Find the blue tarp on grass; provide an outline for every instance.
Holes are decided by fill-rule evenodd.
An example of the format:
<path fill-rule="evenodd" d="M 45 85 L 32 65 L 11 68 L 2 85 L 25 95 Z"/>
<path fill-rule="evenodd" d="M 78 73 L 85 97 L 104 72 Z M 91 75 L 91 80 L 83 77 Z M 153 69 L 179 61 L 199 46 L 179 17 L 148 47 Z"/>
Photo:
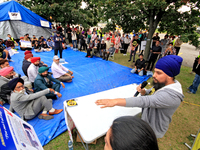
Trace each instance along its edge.
<path fill-rule="evenodd" d="M 150 77 L 144 76 L 139 76 L 135 74 L 130 73 L 131 68 L 126 67 L 110 61 L 105 61 L 98 57 L 88 58 L 85 57 L 86 53 L 72 50 L 69 48 L 63 51 L 63 58 L 70 64 L 64 64 L 64 66 L 74 72 L 74 80 L 70 83 L 65 83 L 65 90 L 61 86 L 61 91 L 62 97 L 57 100 L 53 100 L 53 107 L 57 109 L 63 109 L 63 102 L 69 99 L 87 95 L 103 91 L 122 86 L 134 83 L 139 84 L 148 79 Z M 43 146 L 60 134 L 67 130 L 67 127 L 65 121 L 64 112 L 57 115 L 54 115 L 54 119 L 48 121 L 40 119 L 37 117 L 27 122 L 33 126 L 40 141 Z M 14 67 L 16 72 L 24 76 L 22 69 L 22 63 L 24 56 L 24 51 L 19 50 L 19 54 L 15 54 L 11 59 L 15 61 L 9 64 Z M 48 52 L 36 53 L 32 50 L 34 57 L 41 57 L 41 60 L 49 66 L 51 66 L 53 60 L 52 59 L 54 55 L 54 51 Z M 8 104 L 6 107 L 9 108 Z"/>

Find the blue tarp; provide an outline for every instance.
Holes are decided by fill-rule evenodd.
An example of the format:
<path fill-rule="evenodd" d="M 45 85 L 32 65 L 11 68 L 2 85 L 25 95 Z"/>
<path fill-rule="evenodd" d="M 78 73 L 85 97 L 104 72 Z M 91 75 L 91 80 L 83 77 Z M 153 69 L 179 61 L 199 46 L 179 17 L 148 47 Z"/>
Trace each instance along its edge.
<path fill-rule="evenodd" d="M 42 27 L 40 23 L 40 20 L 44 21 L 48 21 L 46 20 L 40 16 L 36 14 L 30 10 L 20 4 L 15 1 L 10 1 L 6 2 L 0 3 L 0 22 L 3 21 L 11 20 L 10 19 L 8 12 L 20 12 L 21 17 L 22 19 L 21 21 L 32 25 Z M 51 27 L 51 22 L 49 22 L 49 27 Z"/>
<path fill-rule="evenodd" d="M 135 74 L 130 73 L 131 68 L 126 67 L 110 61 L 105 61 L 98 57 L 88 58 L 85 57 L 86 53 L 77 51 L 77 52 L 72 50 L 69 48 L 63 51 L 63 57 L 69 64 L 63 65 L 74 72 L 74 77 L 73 82 L 69 83 L 65 83 L 65 90 L 61 86 L 61 91 L 62 97 L 57 100 L 53 100 L 53 107 L 57 109 L 62 109 L 64 101 L 69 99 L 87 95 L 103 91 L 122 86 L 134 83 L 139 84 L 146 80 L 150 77 L 144 76 L 139 76 Z M 60 113 L 62 114 L 54 115 L 54 119 L 46 121 L 47 120 L 42 120 L 37 117 L 29 121 L 28 121 L 34 128 L 42 145 L 46 145 L 50 141 L 63 132 L 67 130 L 64 116 L 64 112 Z M 23 75 L 22 68 L 22 61 L 24 56 L 24 52 L 19 50 L 19 54 L 15 54 L 12 58 L 13 62 L 9 64 L 14 67 L 15 71 Z M 52 59 L 54 55 L 54 51 L 48 52 L 37 53 L 33 52 L 34 57 L 41 57 L 41 60 L 50 66 L 52 63 Z"/>

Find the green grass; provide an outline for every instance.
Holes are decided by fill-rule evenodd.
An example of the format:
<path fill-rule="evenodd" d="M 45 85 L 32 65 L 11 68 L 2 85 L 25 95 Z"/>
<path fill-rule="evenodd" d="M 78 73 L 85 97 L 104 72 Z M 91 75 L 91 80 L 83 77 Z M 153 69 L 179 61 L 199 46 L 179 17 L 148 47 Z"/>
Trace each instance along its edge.
<path fill-rule="evenodd" d="M 158 142 L 160 150 L 188 150 L 188 148 L 182 143 L 186 142 L 190 145 L 192 145 L 193 140 L 194 139 L 189 137 L 190 134 L 196 134 L 200 127 L 200 107 L 198 106 L 193 105 L 184 103 L 181 103 L 181 104 L 174 114 L 168 130 L 164 137 L 162 139 L 158 139 Z M 194 74 L 189 74 L 190 71 L 191 73 L 191 68 L 183 66 L 181 67 L 181 71 L 180 73 L 176 78 L 182 85 L 184 96 L 185 96 L 184 101 L 195 104 L 200 105 L 200 90 L 195 94 L 188 94 L 187 92 L 187 88 L 191 85 L 194 78 Z M 68 145 L 67 145 L 69 138 L 68 133 L 67 131 L 57 137 L 46 145 L 44 147 L 45 150 L 67 150 Z M 129 56 L 124 56 L 120 53 L 116 53 L 114 62 L 115 62 L 122 65 L 133 68 L 134 64 L 130 62 L 128 62 Z M 101 137 L 101 138 L 97 140 L 97 144 L 95 145 L 89 145 L 89 149 L 92 150 L 103 150 L 104 144 L 104 137 Z M 75 139 L 76 139 L 76 134 L 73 135 L 74 139 L 74 149 L 77 150 L 82 150 L 84 149 L 81 143 L 77 143 Z M 152 79 L 147 80 L 151 83 Z"/>

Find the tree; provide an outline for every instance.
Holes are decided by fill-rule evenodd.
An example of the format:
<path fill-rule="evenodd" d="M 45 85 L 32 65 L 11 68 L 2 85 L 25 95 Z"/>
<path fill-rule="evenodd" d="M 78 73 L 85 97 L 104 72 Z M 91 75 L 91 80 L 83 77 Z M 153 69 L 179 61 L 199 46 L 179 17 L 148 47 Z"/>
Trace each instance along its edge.
<path fill-rule="evenodd" d="M 184 1 L 180 0 L 103 0 L 98 4 L 101 5 L 101 17 L 106 21 L 111 22 L 107 25 L 112 24 L 118 25 L 122 27 L 125 33 L 135 31 L 139 31 L 139 29 L 147 29 L 149 33 L 148 32 L 148 37 L 145 52 L 145 60 L 148 57 L 150 49 L 150 45 L 153 35 L 155 31 L 159 26 L 159 32 L 167 31 L 168 34 L 178 35 L 182 35 L 182 39 L 186 41 L 190 41 L 190 43 L 197 47 L 199 46 L 198 35 L 196 32 L 196 26 L 200 25 L 200 19 L 198 18 L 200 14 L 199 10 L 200 6 L 200 2 L 197 0 L 191 0 L 187 2 L 187 4 L 191 10 L 183 13 L 177 10 L 182 6 L 185 5 L 187 0 Z"/>
<path fill-rule="evenodd" d="M 65 27 L 67 23 L 72 25 L 72 24 L 76 25 L 77 24 L 83 24 L 81 25 L 85 28 L 89 28 L 89 26 L 93 26 L 97 24 L 99 22 L 98 13 L 97 7 L 93 7 L 93 3 L 94 4 L 91 0 L 85 0 L 87 7 L 83 9 L 81 6 L 83 1 L 81 0 L 75 0 L 71 1 L 67 0 L 39 0 L 31 1 L 23 0 L 19 0 L 20 3 L 34 12 L 46 19 L 52 22 L 53 21 L 61 23 L 63 27 L 64 26 Z"/>

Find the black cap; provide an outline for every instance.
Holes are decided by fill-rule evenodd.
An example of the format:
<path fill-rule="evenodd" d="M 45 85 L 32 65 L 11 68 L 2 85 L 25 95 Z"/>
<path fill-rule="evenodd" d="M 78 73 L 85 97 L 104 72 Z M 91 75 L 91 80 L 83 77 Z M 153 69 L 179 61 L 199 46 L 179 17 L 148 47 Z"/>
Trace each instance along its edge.
<path fill-rule="evenodd" d="M 60 34 L 60 32 L 58 31 L 55 33 Z"/>
<path fill-rule="evenodd" d="M 22 83 L 23 84 L 24 84 L 24 80 L 23 79 L 18 77 L 19 78 L 15 78 L 10 81 L 9 81 L 8 85 L 11 90 L 14 91 L 15 88 L 18 82 Z"/>

